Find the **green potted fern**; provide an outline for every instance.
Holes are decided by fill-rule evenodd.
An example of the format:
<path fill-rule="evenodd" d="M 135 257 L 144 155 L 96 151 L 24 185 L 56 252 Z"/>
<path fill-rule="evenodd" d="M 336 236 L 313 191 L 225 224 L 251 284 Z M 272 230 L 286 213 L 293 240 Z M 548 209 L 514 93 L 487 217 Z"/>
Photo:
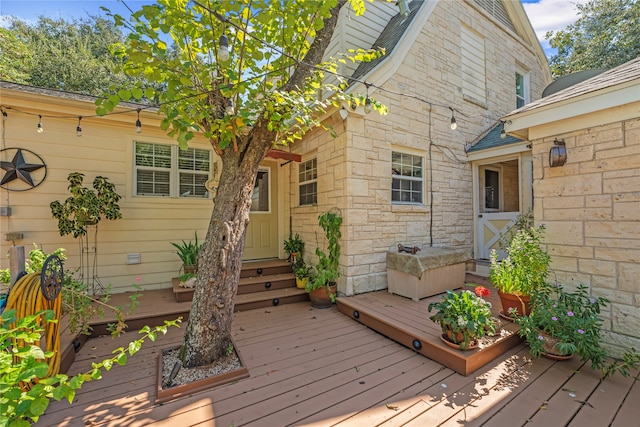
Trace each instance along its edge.
<path fill-rule="evenodd" d="M 202 245 L 198 243 L 197 231 L 195 234 L 195 241 L 186 241 L 182 240 L 181 243 L 170 242 L 177 250 L 178 255 L 183 264 L 182 269 L 184 274 L 196 274 L 198 269 L 197 264 L 198 255 Z"/>

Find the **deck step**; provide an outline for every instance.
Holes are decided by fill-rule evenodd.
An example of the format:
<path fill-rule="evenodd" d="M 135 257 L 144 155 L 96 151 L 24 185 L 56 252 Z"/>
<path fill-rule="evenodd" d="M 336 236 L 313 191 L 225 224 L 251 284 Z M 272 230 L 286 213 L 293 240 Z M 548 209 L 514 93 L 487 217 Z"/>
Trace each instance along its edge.
<path fill-rule="evenodd" d="M 281 273 L 275 274 L 240 278 L 238 286 L 238 295 L 242 295 L 252 293 L 266 292 L 286 288 L 296 287 L 294 274 L 291 272 L 286 273 Z"/>

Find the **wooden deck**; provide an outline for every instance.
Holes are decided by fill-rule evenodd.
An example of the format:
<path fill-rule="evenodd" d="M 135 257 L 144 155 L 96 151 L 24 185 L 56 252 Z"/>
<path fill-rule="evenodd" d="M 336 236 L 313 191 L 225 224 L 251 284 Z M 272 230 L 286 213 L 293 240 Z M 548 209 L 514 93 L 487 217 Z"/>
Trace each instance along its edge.
<path fill-rule="evenodd" d="M 391 294 L 386 291 L 380 291 L 362 294 L 351 297 L 338 298 L 338 310 L 357 321 L 437 362 L 446 366 L 463 375 L 469 375 L 521 342 L 517 334 L 518 327 L 510 321 L 502 319 L 499 315 L 501 304 L 494 289 L 489 300 L 492 304 L 492 309 L 497 327 L 496 334 L 491 337 L 487 336 L 479 340 L 478 348 L 466 351 L 454 349 L 444 343 L 441 337 L 442 333 L 440 326 L 429 319 L 428 304 L 442 300 L 440 295 L 430 297 L 417 301 Z M 473 292 L 473 285 L 465 287 Z"/>
<path fill-rule="evenodd" d="M 154 404 L 157 356 L 161 349 L 181 343 L 183 330 L 173 328 L 154 343 L 150 342 L 124 366 L 116 366 L 99 381 L 87 384 L 77 393 L 75 403 L 53 402 L 37 426 L 169 426 L 173 427 L 208 426 L 324 426 L 528 426 L 636 426 L 640 417 L 640 380 L 636 377 L 625 378 L 618 376 L 600 383 L 598 374 L 575 358 L 569 361 L 557 362 L 546 359 L 529 360 L 527 346 L 519 344 L 466 377 L 380 334 L 340 313 L 337 308 L 312 309 L 308 301 L 234 313 L 233 337 L 249 369 L 249 378 L 159 405 Z M 114 348 L 126 345 L 133 337 L 133 332 L 116 339 L 109 337 L 91 338 L 78 352 L 69 373 L 85 372 L 93 362 L 109 356 Z M 142 317 L 148 311 L 155 313 L 175 310 L 175 301 L 174 297 L 153 299 L 146 292 L 135 315 Z"/>

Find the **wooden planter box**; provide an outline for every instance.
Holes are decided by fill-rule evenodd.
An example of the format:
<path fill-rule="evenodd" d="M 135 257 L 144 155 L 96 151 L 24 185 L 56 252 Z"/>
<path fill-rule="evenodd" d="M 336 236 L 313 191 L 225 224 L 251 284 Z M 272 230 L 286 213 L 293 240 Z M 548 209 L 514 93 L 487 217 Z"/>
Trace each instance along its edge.
<path fill-rule="evenodd" d="M 179 286 L 179 278 L 172 278 L 172 284 L 173 292 L 177 302 L 187 302 L 192 300 L 195 288 L 184 288 Z"/>
<path fill-rule="evenodd" d="M 164 388 L 162 383 L 163 377 L 163 357 L 164 349 L 159 353 L 158 365 L 155 404 L 162 403 L 185 396 L 189 395 L 215 387 L 245 378 L 249 377 L 248 369 L 235 343 L 232 341 L 237 356 L 240 361 L 241 368 L 221 374 L 194 381 L 187 384 L 179 385 L 167 388 Z M 179 346 L 168 348 L 171 349 L 179 348 Z"/>

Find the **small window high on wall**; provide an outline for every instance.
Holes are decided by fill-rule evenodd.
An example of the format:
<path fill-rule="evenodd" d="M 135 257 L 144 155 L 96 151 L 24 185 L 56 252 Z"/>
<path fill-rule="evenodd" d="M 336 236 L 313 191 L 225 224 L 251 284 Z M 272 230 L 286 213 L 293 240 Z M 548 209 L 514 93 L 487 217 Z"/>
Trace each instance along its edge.
<path fill-rule="evenodd" d="M 299 186 L 299 204 L 300 206 L 317 204 L 317 158 L 312 158 L 299 164 L 299 174 L 298 178 Z"/>
<path fill-rule="evenodd" d="M 394 151 L 392 154 L 392 163 L 391 167 L 392 179 L 392 203 L 419 204 L 423 203 L 424 174 L 423 157 L 412 154 Z"/>
<path fill-rule="evenodd" d="M 178 146 L 139 142 L 135 142 L 135 151 L 134 195 L 143 196 L 176 197 L 191 197 L 204 198 L 210 196 L 204 184 L 210 178 L 211 152 L 207 150 L 189 148 L 181 151 Z"/>

